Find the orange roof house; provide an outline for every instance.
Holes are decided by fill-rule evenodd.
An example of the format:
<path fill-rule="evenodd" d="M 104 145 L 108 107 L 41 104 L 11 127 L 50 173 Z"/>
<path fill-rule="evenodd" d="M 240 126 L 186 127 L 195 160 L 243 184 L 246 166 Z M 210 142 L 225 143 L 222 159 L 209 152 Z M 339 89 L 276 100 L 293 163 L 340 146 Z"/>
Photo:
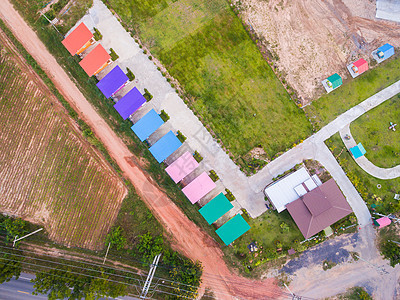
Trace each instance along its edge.
<path fill-rule="evenodd" d="M 88 54 L 85 56 L 83 60 L 79 63 L 80 65 L 89 76 L 89 77 L 95 75 L 105 68 L 111 61 L 111 57 L 103 47 L 100 43 Z"/>
<path fill-rule="evenodd" d="M 93 35 L 89 29 L 88 29 L 84 23 L 82 23 L 72 31 L 62 42 L 62 43 L 70 53 L 71 55 L 80 54 L 86 49 L 93 43 L 94 43 Z"/>

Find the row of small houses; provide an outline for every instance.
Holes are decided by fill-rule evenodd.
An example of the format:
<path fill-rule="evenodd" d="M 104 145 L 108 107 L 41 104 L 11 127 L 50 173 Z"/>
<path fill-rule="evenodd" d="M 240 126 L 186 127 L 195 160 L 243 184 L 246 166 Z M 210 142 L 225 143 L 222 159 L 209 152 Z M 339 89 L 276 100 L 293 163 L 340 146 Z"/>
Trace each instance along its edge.
<path fill-rule="evenodd" d="M 72 55 L 79 55 L 95 43 L 92 32 L 82 22 L 61 42 Z M 182 141 L 170 130 L 148 149 L 159 164 L 176 157 L 172 155 L 182 146 Z M 186 151 L 171 163 L 165 170 L 176 184 L 181 183 L 190 174 L 199 167 L 199 163 L 190 152 Z M 97 44 L 79 63 L 89 77 L 96 75 L 112 62 L 111 57 L 101 44 Z M 209 193 L 217 186 L 206 172 L 202 173 L 183 187 L 182 191 L 192 204 L 196 203 Z M 106 98 L 111 98 L 129 82 L 129 78 L 117 65 L 98 82 L 97 86 Z M 234 206 L 223 193 L 220 193 L 200 209 L 200 213 L 210 225 L 228 213 Z M 135 86 L 115 103 L 114 107 L 123 119 L 127 119 L 146 103 L 146 99 Z M 163 125 L 164 121 L 156 111 L 152 109 L 135 123 L 131 128 L 132 130 L 142 142 L 147 140 L 155 131 Z M 227 246 L 251 228 L 240 214 L 237 214 L 215 231 Z"/>
<path fill-rule="evenodd" d="M 395 54 L 395 51 L 393 46 L 387 43 L 379 48 L 372 52 L 372 56 L 378 63 L 382 62 Z M 369 69 L 368 63 L 365 59 L 361 58 L 358 60 L 348 65 L 347 68 L 352 77 L 355 78 L 363 73 Z M 342 78 L 336 73 L 321 82 L 328 94 L 335 89 L 342 85 Z"/>

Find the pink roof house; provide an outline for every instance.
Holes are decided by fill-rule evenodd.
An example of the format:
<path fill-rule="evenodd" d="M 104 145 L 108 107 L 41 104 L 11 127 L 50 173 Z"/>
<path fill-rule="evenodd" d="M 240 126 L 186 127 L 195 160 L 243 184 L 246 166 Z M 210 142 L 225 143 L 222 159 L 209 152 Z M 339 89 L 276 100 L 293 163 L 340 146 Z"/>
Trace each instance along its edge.
<path fill-rule="evenodd" d="M 374 224 L 377 226 L 379 226 L 378 229 L 380 229 L 387 226 L 391 224 L 391 220 L 387 217 L 384 217 L 374 220 Z"/>
<path fill-rule="evenodd" d="M 186 186 L 182 189 L 182 191 L 193 205 L 195 203 L 197 202 L 208 193 L 217 186 L 207 174 L 208 173 L 204 172 Z"/>
<path fill-rule="evenodd" d="M 193 155 L 189 152 L 186 152 L 176 160 L 170 165 L 166 168 L 166 171 L 175 183 L 179 182 L 199 166 L 199 163 L 194 159 Z"/>

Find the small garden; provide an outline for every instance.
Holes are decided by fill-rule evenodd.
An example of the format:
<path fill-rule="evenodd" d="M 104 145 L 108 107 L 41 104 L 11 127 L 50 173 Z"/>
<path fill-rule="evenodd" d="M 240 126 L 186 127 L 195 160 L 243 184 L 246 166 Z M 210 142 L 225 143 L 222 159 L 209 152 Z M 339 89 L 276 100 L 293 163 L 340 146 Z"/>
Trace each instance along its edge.
<path fill-rule="evenodd" d="M 384 214 L 394 213 L 400 211 L 400 202 L 394 199 L 394 195 L 400 192 L 400 178 L 388 180 L 382 180 L 371 176 L 359 167 L 354 160 L 349 151 L 341 151 L 346 149 L 338 133 L 337 133 L 325 142 L 345 172 L 347 176 L 353 184 L 372 212 L 378 212 Z"/>

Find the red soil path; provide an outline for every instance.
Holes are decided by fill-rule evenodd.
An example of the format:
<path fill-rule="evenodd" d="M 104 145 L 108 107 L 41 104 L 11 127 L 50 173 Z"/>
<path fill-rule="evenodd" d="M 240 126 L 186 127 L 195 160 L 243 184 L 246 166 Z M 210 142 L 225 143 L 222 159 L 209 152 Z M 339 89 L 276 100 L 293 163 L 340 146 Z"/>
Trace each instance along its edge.
<path fill-rule="evenodd" d="M 154 181 L 137 166 L 133 163 L 132 154 L 123 142 L 112 130 L 85 98 L 30 27 L 25 22 L 8 0 L 0 0 L 0 17 L 8 26 L 23 45 L 48 75 L 65 98 L 74 108 L 80 116 L 92 129 L 95 134 L 105 146 L 110 154 L 124 173 L 124 176 L 130 180 L 139 194 L 173 238 L 172 243 L 174 248 L 193 260 L 200 260 L 204 268 L 203 287 L 210 287 L 219 299 L 276 299 L 281 297 L 281 291 L 273 279 L 258 281 L 246 279 L 232 273 L 226 265 L 223 259 L 223 253 L 214 240 L 187 218 L 184 214 L 160 189 Z"/>

